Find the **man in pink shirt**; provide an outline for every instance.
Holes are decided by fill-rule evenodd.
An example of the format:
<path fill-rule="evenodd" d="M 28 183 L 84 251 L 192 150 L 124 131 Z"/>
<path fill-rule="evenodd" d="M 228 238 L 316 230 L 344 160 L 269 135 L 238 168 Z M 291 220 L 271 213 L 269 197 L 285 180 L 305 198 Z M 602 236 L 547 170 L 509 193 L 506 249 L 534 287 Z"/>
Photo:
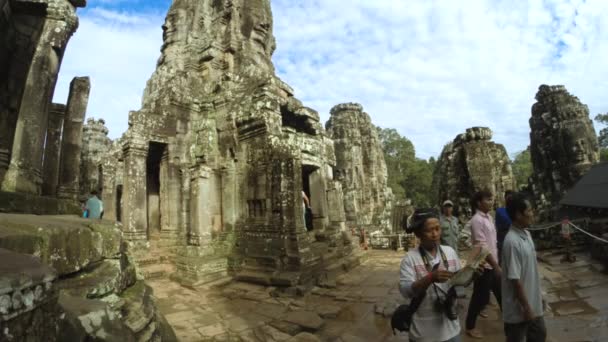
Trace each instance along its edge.
<path fill-rule="evenodd" d="M 473 197 L 472 203 L 476 211 L 471 220 L 471 237 L 473 246 L 479 246 L 487 248 L 490 252 L 486 260 L 487 262 L 485 272 L 475 280 L 474 287 L 469 306 L 466 321 L 466 331 L 469 336 L 476 338 L 483 338 L 481 332 L 475 329 L 476 321 L 480 313 L 489 302 L 490 298 L 490 292 L 491 290 L 500 306 L 501 304 L 501 275 L 502 271 L 498 263 L 497 236 L 494 220 L 489 214 L 493 206 L 493 195 L 490 191 L 485 190 L 477 192 Z"/>

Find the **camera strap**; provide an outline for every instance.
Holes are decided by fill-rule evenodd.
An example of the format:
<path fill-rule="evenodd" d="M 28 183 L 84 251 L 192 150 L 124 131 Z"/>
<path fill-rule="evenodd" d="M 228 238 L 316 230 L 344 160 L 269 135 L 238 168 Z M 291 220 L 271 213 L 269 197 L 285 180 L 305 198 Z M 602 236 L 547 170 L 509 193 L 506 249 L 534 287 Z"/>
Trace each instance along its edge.
<path fill-rule="evenodd" d="M 420 244 L 419 247 L 419 252 L 422 258 L 428 273 L 431 273 L 435 268 L 437 266 L 431 264 L 428 253 L 424 249 Z M 445 254 L 438 243 L 436 248 L 437 248 L 440 255 L 446 271 L 449 271 L 449 263 Z M 432 285 L 434 289 L 435 294 L 439 299 L 438 287 L 433 281 Z M 440 287 L 439 290 L 445 294 L 445 293 Z"/>
<path fill-rule="evenodd" d="M 434 265 L 431 265 L 431 261 L 428 254 L 420 244 L 419 248 L 419 252 L 421 256 L 426 268 L 428 273 L 432 272 L 433 268 Z M 446 271 L 449 270 L 449 264 L 446 256 L 440 245 L 437 245 L 438 252 L 439 252 Z"/>

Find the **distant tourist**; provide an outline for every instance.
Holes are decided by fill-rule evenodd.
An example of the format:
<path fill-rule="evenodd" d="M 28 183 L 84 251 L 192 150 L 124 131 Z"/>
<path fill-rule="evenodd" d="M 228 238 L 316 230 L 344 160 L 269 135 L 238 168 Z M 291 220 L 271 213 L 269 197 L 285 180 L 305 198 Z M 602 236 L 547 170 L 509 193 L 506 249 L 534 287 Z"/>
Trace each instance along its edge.
<path fill-rule="evenodd" d="M 507 212 L 506 206 L 510 200 L 512 195 L 513 195 L 513 191 L 507 190 L 504 195 L 505 203 L 505 207 L 501 207 L 496 210 L 495 224 L 497 232 L 497 239 L 498 255 L 500 260 L 503 242 L 508 231 L 512 223 L 510 218 Z"/>
<path fill-rule="evenodd" d="M 476 321 L 482 310 L 489 304 L 490 298 L 490 292 L 491 290 L 500 306 L 501 304 L 501 285 L 500 280 L 502 271 L 498 262 L 496 229 L 492 218 L 489 213 L 493 206 L 493 195 L 490 191 L 484 190 L 474 194 L 472 203 L 476 211 L 471 220 L 471 234 L 473 247 L 486 247 L 490 252 L 486 260 L 486 269 L 481 276 L 476 279 L 467 314 L 466 323 L 466 334 L 474 338 L 483 338 L 483 334 L 476 328 Z"/>
<path fill-rule="evenodd" d="M 440 216 L 441 236 L 441 244 L 446 245 L 452 247 L 456 251 L 458 251 L 459 242 L 460 228 L 459 220 L 453 214 L 453 202 L 449 200 L 443 201 L 442 210 L 442 215 Z"/>
<path fill-rule="evenodd" d="M 103 215 L 103 202 L 97 197 L 98 193 L 95 189 L 91 191 L 91 196 L 87 201 L 85 207 L 85 209 L 88 214 L 88 218 L 95 219 L 101 219 Z"/>
<path fill-rule="evenodd" d="M 460 267 L 458 255 L 452 247 L 444 245 L 440 245 L 441 229 L 437 213 L 432 209 L 425 210 L 418 209 L 412 216 L 412 223 L 408 229 L 408 233 L 414 233 L 420 240 L 419 247 L 408 251 L 401 263 L 400 272 L 399 288 L 402 295 L 407 298 L 412 298 L 410 308 L 415 307 L 413 315 L 406 315 L 412 319 L 408 322 L 409 330 L 409 341 L 440 341 L 459 342 L 461 328 L 455 308 L 456 300 L 455 296 L 449 295 L 447 282 Z"/>
<path fill-rule="evenodd" d="M 530 202 L 521 194 L 514 194 L 507 205 L 507 211 L 513 222 L 505 238 L 502 252 L 503 280 L 502 278 L 503 310 L 502 314 L 507 342 L 544 342 L 546 338 L 546 329 L 543 314 L 541 287 L 534 243 L 528 229 L 533 222 L 534 216 Z"/>
<path fill-rule="evenodd" d="M 312 211 L 310 205 L 310 200 L 307 195 L 305 191 L 302 191 L 303 207 L 303 217 L 305 228 L 309 231 L 313 229 L 312 218 Z"/>

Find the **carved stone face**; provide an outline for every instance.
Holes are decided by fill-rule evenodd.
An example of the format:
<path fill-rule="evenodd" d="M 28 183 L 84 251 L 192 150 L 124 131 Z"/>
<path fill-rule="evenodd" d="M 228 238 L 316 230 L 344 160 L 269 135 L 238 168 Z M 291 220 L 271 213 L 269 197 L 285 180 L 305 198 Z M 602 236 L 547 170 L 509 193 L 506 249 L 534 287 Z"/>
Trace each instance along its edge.
<path fill-rule="evenodd" d="M 172 10 L 167 16 L 165 23 L 162 27 L 163 31 L 163 37 L 164 45 L 166 46 L 179 41 L 184 41 L 187 36 L 187 14 L 185 9 L 177 8 Z"/>
<path fill-rule="evenodd" d="M 260 65 L 268 65 L 275 48 L 275 41 L 272 30 L 273 23 L 269 0 L 245 0 L 243 4 L 244 11 L 242 12 L 245 14 L 241 21 L 241 25 L 240 30 L 245 41 L 245 48 L 249 50 L 247 54 L 254 59 L 254 63 Z"/>
<path fill-rule="evenodd" d="M 594 152 L 593 139 L 595 137 L 595 133 L 592 127 L 581 120 L 580 122 L 574 122 L 563 128 L 562 135 L 562 140 L 565 162 L 566 163 L 561 165 L 570 165 L 573 167 L 583 164 L 588 164 L 592 162 Z"/>

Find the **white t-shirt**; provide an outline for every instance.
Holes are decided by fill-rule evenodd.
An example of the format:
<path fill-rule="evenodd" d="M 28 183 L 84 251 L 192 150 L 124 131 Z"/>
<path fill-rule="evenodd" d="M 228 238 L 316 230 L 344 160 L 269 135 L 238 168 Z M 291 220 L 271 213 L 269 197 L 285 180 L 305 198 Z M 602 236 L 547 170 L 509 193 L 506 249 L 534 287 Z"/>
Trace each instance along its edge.
<path fill-rule="evenodd" d="M 454 337 L 460 333 L 460 327 L 459 320 L 451 320 L 443 313 L 435 311 L 434 304 L 437 297 L 435 290 L 431 284 L 428 288 L 424 299 L 413 316 L 409 334 L 410 338 L 419 341 L 435 342 L 448 340 Z M 418 248 L 410 249 L 401 262 L 399 288 L 403 296 L 407 298 L 414 298 L 414 293 L 412 289 L 412 284 L 416 281 L 428 275 L 428 272 Z M 460 269 L 460 262 L 457 254 L 451 247 L 442 245 L 441 248 L 445 255 L 448 262 L 448 271 L 455 272 Z M 439 270 L 446 270 L 438 250 L 437 256 L 430 262 L 434 265 L 439 263 Z M 435 283 L 445 292 L 449 291 L 448 285 L 444 283 Z M 438 291 L 440 296 L 445 299 L 443 292 Z"/>

